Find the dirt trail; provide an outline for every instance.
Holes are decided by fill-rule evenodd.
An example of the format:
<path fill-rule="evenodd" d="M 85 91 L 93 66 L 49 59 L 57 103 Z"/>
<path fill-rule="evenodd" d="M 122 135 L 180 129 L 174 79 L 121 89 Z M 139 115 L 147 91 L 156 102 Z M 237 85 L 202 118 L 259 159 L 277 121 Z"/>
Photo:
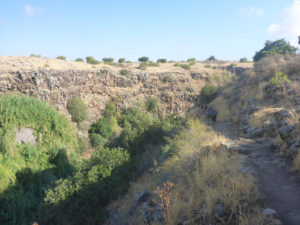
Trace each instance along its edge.
<path fill-rule="evenodd" d="M 253 174 L 257 178 L 260 188 L 266 199 L 268 206 L 276 210 L 283 225 L 300 225 L 300 178 L 291 172 L 291 167 L 285 158 L 277 154 L 278 146 L 272 141 L 265 139 L 250 139 L 238 138 L 237 133 L 237 127 L 231 123 L 225 122 L 223 123 L 217 123 L 213 125 L 213 128 L 227 137 L 232 140 L 232 147 L 245 156 L 245 159 L 242 171 Z"/>

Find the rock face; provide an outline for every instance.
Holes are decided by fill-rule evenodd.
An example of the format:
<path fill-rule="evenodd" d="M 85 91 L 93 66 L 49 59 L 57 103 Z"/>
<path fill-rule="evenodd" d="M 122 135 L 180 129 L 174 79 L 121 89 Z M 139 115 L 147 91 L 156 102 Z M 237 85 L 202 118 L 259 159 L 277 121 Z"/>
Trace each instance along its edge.
<path fill-rule="evenodd" d="M 130 75 L 127 77 L 120 75 L 119 71 L 106 69 L 96 70 L 52 70 L 41 69 L 38 70 L 0 71 L 0 93 L 20 93 L 41 99 L 47 101 L 66 114 L 66 103 L 68 99 L 77 96 L 81 97 L 89 107 L 89 121 L 94 121 L 99 118 L 107 102 L 114 99 L 118 107 L 123 108 L 142 102 L 148 97 L 157 97 L 159 104 L 159 115 L 174 114 L 183 114 L 198 101 L 198 97 L 201 89 L 205 84 L 204 80 L 195 79 L 190 75 L 195 73 L 189 71 L 179 72 L 165 72 L 129 71 Z M 170 79 L 161 79 L 167 77 Z"/>

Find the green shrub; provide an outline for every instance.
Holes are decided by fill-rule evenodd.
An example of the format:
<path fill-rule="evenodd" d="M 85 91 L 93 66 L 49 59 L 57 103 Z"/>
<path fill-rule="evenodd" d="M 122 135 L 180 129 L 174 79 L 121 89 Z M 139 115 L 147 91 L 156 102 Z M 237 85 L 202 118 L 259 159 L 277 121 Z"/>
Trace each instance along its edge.
<path fill-rule="evenodd" d="M 111 125 L 109 119 L 102 117 L 96 123 L 92 124 L 90 128 L 89 133 L 93 134 L 94 133 L 99 134 L 103 137 L 107 139 L 111 137 L 113 134 L 113 130 Z"/>
<path fill-rule="evenodd" d="M 95 133 L 92 133 L 89 135 L 90 141 L 93 147 L 103 147 L 106 143 L 107 141 L 108 140 L 99 134 Z"/>
<path fill-rule="evenodd" d="M 99 64 L 100 62 L 92 57 L 91 56 L 87 56 L 86 58 L 86 62 L 90 64 Z"/>
<path fill-rule="evenodd" d="M 212 68 L 211 65 L 208 64 L 203 67 L 207 68 Z"/>
<path fill-rule="evenodd" d="M 143 62 L 139 64 L 139 69 L 141 69 L 145 70 L 147 68 L 148 64 L 149 63 Z"/>
<path fill-rule="evenodd" d="M 266 41 L 264 48 L 263 47 L 260 51 L 256 52 L 255 57 L 254 55 L 253 59 L 255 62 L 258 61 L 264 57 L 272 55 L 277 55 L 275 54 L 282 55 L 295 55 L 297 50 L 297 48 L 290 45 L 287 41 L 283 39 L 278 39 L 280 40 L 272 41 Z"/>
<path fill-rule="evenodd" d="M 233 63 L 229 65 L 231 66 L 229 67 L 236 67 L 238 65 L 234 63 Z"/>
<path fill-rule="evenodd" d="M 272 84 L 278 87 L 283 87 L 285 83 L 290 83 L 291 81 L 289 80 L 287 75 L 279 71 L 277 71 L 271 79 Z"/>
<path fill-rule="evenodd" d="M 61 55 L 62 56 L 58 56 L 57 59 L 62 60 L 66 60 L 66 57 Z"/>
<path fill-rule="evenodd" d="M 79 97 L 75 97 L 73 98 L 68 100 L 67 105 L 67 109 L 69 113 L 70 113 L 72 117 L 72 121 L 78 123 L 78 124 L 86 119 L 87 119 L 88 115 L 88 108 L 84 103 Z"/>
<path fill-rule="evenodd" d="M 186 64 L 175 63 L 174 66 L 177 67 L 181 67 L 183 69 L 188 70 L 192 69 L 190 67 L 190 65 Z"/>
<path fill-rule="evenodd" d="M 190 70 L 191 69 L 190 66 L 191 65 L 183 64 L 179 66 L 185 70 Z"/>
<path fill-rule="evenodd" d="M 23 224 L 32 224 L 32 221 L 37 221 L 39 210 L 43 204 L 44 194 L 45 189 L 49 188 L 57 179 L 65 178 L 73 173 L 75 168 L 72 161 L 78 157 L 75 150 L 77 150 L 77 143 L 76 134 L 66 117 L 60 114 L 54 107 L 50 107 L 44 102 L 24 96 L 2 95 L 0 98 L 0 143 L 1 141 L 0 162 L 0 223 L 8 225 Z M 33 129 L 38 143 L 34 146 L 31 144 L 17 144 L 15 141 L 15 129 L 25 127 Z"/>
<path fill-rule="evenodd" d="M 189 66 L 193 66 L 197 64 L 195 63 L 197 62 L 193 61 L 189 63 Z"/>
<path fill-rule="evenodd" d="M 157 67 L 159 66 L 159 63 L 155 63 L 151 61 L 149 63 L 148 61 L 148 66 Z"/>
<path fill-rule="evenodd" d="M 85 61 L 81 58 L 77 58 L 76 60 L 75 58 L 75 62 L 81 62 Z"/>
<path fill-rule="evenodd" d="M 152 112 L 156 110 L 158 106 L 158 103 L 157 98 L 151 97 L 152 98 L 147 98 L 146 103 L 145 102 L 146 109 L 148 112 Z"/>
<path fill-rule="evenodd" d="M 207 103 L 211 102 L 214 98 L 215 99 L 218 93 L 218 87 L 217 87 L 213 85 L 205 85 L 201 90 L 200 96 L 201 100 L 206 102 Z"/>
<path fill-rule="evenodd" d="M 114 58 L 109 58 L 105 57 L 101 60 L 103 60 L 103 62 L 114 62 Z"/>
<path fill-rule="evenodd" d="M 124 76 L 128 76 L 129 75 L 129 71 L 125 69 L 124 69 L 120 71 L 120 74 Z"/>
<path fill-rule="evenodd" d="M 167 59 L 163 58 L 159 59 L 157 59 L 157 63 L 166 63 L 167 61 Z"/>
<path fill-rule="evenodd" d="M 196 62 L 196 58 L 190 58 L 186 60 L 188 61 L 186 62 Z"/>
<path fill-rule="evenodd" d="M 124 63 L 125 62 L 125 58 L 119 58 L 118 62 L 120 63 Z"/>
<path fill-rule="evenodd" d="M 130 160 L 129 155 L 123 148 L 115 148 L 111 149 L 105 148 L 100 148 L 74 175 L 65 179 L 58 180 L 53 188 L 46 190 L 45 205 L 42 210 L 41 224 L 86 224 L 88 220 L 88 224 L 102 224 L 105 219 L 105 206 L 119 194 L 124 192 L 127 189 L 130 176 L 130 174 L 128 174 L 129 168 L 126 166 Z"/>
<path fill-rule="evenodd" d="M 245 63 L 248 62 L 248 59 L 245 57 L 241 58 L 240 61 L 241 63 Z"/>
<path fill-rule="evenodd" d="M 144 62 L 148 62 L 149 60 L 149 58 L 144 56 L 142 57 L 141 57 L 137 60 L 142 63 Z"/>
<path fill-rule="evenodd" d="M 39 58 L 41 58 L 41 55 L 35 54 L 31 54 L 30 57 Z"/>
<path fill-rule="evenodd" d="M 216 56 L 211 56 L 206 60 L 211 61 L 216 61 L 218 60 L 214 57 Z"/>
<path fill-rule="evenodd" d="M 44 64 L 44 68 L 49 68 L 50 67 L 49 64 Z"/>

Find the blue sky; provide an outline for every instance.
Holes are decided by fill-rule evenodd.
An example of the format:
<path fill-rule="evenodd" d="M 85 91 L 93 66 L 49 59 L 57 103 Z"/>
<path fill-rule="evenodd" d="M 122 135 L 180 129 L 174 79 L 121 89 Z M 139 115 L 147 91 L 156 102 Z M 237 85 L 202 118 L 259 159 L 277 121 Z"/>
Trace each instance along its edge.
<path fill-rule="evenodd" d="M 199 60 L 203 60 L 212 55 L 219 59 L 226 60 L 237 60 L 242 57 L 252 58 L 256 51 L 262 48 L 265 40 L 275 40 L 283 37 L 296 45 L 297 35 L 300 35 L 300 1 L 292 0 L 230 0 L 224 1 L 184 0 L 114 0 L 109 1 L 95 0 L 74 1 L 50 0 L 12 0 L 0 2 L 0 55 L 23 55 L 27 56 L 33 53 L 49 57 L 55 57 L 59 55 L 63 55 L 72 60 L 78 57 L 93 56 L 98 59 L 105 57 L 112 57 L 116 58 L 123 57 L 135 61 L 141 56 L 148 56 L 153 60 L 160 58 L 179 60 L 195 57 Z"/>

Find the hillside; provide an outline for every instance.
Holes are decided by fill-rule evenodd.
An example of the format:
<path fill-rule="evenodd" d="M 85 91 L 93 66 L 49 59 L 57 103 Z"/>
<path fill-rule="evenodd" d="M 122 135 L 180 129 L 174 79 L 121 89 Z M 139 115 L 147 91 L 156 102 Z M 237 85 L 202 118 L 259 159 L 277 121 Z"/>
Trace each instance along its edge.
<path fill-rule="evenodd" d="M 62 225 L 99 224 L 121 225 L 148 224 L 183 224 L 187 225 L 200 224 L 263 225 L 298 224 L 299 196 L 300 198 L 298 172 L 300 165 L 297 152 L 299 147 L 298 99 L 300 95 L 299 86 L 299 57 L 275 57 L 265 57 L 256 63 L 244 63 L 209 61 L 195 63 L 187 70 L 172 63 L 162 63 L 157 66 L 148 66 L 141 69 L 137 63 L 107 64 L 101 63 L 96 65 L 53 59 L 29 57 L 1 57 L 0 84 L 1 97 L 0 102 L 1 165 L 0 170 L 0 206 L 4 209 L 0 215 L 0 223 L 13 225 L 18 224 Z M 206 118 L 206 111 L 200 106 L 208 101 L 218 112 L 216 123 Z M 68 122 L 87 109 L 88 117 L 77 121 L 77 126 Z M 71 106 L 69 101 L 78 96 Z M 122 75 L 124 68 L 129 72 Z"/>
<path fill-rule="evenodd" d="M 149 66 L 139 70 L 139 63 L 125 63 L 112 65 L 101 63 L 97 65 L 92 65 L 87 63 L 45 58 L 25 57 L 0 57 L 0 93 L 21 93 L 47 101 L 68 116 L 66 109 L 66 103 L 68 99 L 78 95 L 89 106 L 89 116 L 88 121 L 94 121 L 100 116 L 104 109 L 107 102 L 114 100 L 117 102 L 117 106 L 123 109 L 133 105 L 137 105 L 145 101 L 146 98 L 153 97 L 157 98 L 159 103 L 158 114 L 165 115 L 175 113 L 179 115 L 184 115 L 195 103 L 199 102 L 199 95 L 202 87 L 208 83 L 214 83 L 218 85 L 225 83 L 228 73 L 240 73 L 245 70 L 252 67 L 252 63 L 220 62 L 197 62 L 195 65 L 191 66 L 191 70 L 185 70 L 179 67 L 174 66 L 175 63 L 160 63 L 158 67 Z M 120 70 L 128 70 L 128 75 L 125 76 L 120 74 Z M 213 79 L 210 79 L 211 75 L 213 75 Z"/>

